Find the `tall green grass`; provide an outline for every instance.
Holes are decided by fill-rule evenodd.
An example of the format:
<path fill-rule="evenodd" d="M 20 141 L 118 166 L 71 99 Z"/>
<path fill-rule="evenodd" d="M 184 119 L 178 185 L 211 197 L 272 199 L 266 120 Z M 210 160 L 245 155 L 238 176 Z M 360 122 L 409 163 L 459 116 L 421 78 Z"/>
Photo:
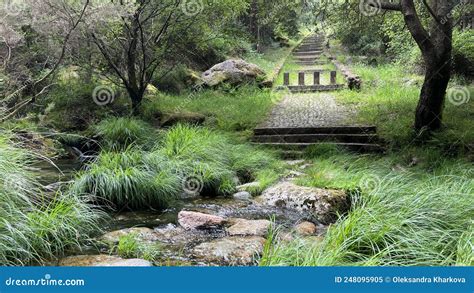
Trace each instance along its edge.
<path fill-rule="evenodd" d="M 269 89 L 263 90 L 253 86 L 245 86 L 237 89 L 219 90 L 204 90 L 196 93 L 190 92 L 185 95 L 180 95 L 160 94 L 154 97 L 150 97 L 144 102 L 143 111 L 145 119 L 152 121 L 157 115 L 157 113 L 198 113 L 207 117 L 205 126 L 213 127 L 225 131 L 250 131 L 265 119 L 275 103 L 282 98 L 280 94 L 273 92 Z"/>
<path fill-rule="evenodd" d="M 473 250 L 472 225 L 474 217 L 474 169 L 471 163 L 458 159 L 450 159 L 432 150 L 424 151 L 407 149 L 404 153 L 396 153 L 385 157 L 369 156 L 358 156 L 343 153 L 314 157 L 315 165 L 309 171 L 307 176 L 298 181 L 299 184 L 312 186 L 345 189 L 351 191 L 352 199 L 352 210 L 329 228 L 322 243 L 313 243 L 302 240 L 285 243 L 276 242 L 263 258 L 262 265 L 324 266 L 329 265 L 388 265 L 392 266 L 437 265 L 472 265 L 474 255 Z M 410 162 L 414 154 L 418 157 L 417 163 Z"/>
<path fill-rule="evenodd" d="M 209 196 L 222 195 L 227 195 L 235 191 L 235 187 L 239 182 L 247 182 L 256 178 L 264 170 L 274 170 L 279 168 L 279 162 L 271 152 L 260 150 L 245 144 L 238 144 L 227 135 L 201 127 L 178 125 L 156 137 L 156 145 L 149 150 L 144 150 L 137 146 L 129 148 L 119 153 L 115 152 L 103 151 L 94 163 L 78 176 L 74 185 L 73 189 L 76 194 L 92 194 L 98 202 L 109 204 L 113 207 L 120 208 L 124 207 L 134 209 L 151 208 L 166 208 L 184 192 L 189 191 L 186 187 L 191 179 L 197 184 L 196 192 Z"/>
<path fill-rule="evenodd" d="M 103 148 L 120 151 L 134 144 L 140 145 L 147 144 L 155 131 L 152 127 L 142 120 L 124 117 L 120 117 L 118 118 L 110 118 L 103 120 L 94 127 L 94 131 L 102 140 L 103 144 Z"/>
<path fill-rule="evenodd" d="M 41 264 L 63 254 L 68 250 L 80 247 L 81 242 L 88 238 L 88 235 L 97 229 L 97 225 L 100 214 L 79 197 L 58 193 L 52 196 L 44 195 L 40 185 L 36 181 L 33 174 L 27 168 L 32 156 L 11 141 L 10 134 L 2 133 L 0 137 L 0 264 L 5 265 L 18 265 Z"/>
<path fill-rule="evenodd" d="M 361 76 L 363 83 L 362 91 L 343 90 L 335 95 L 338 101 L 358 111 L 358 115 L 354 117 L 353 123 L 377 125 L 379 134 L 392 147 L 396 149 L 402 148 L 408 144 L 416 144 L 413 128 L 416 109 L 423 80 L 422 76 L 410 73 L 408 69 L 398 64 L 387 64 L 376 67 L 360 65 L 354 66 L 354 71 Z M 443 120 L 443 128 L 435 134 L 433 138 L 437 144 L 441 144 L 445 147 L 464 147 L 474 142 L 474 133 L 471 129 L 472 117 L 474 110 L 474 88 L 472 84 L 462 85 L 469 93 L 470 100 L 467 96 L 463 104 L 453 104 L 447 96 L 444 107 Z M 451 88 L 456 86 L 457 81 L 454 77 L 449 86 Z"/>

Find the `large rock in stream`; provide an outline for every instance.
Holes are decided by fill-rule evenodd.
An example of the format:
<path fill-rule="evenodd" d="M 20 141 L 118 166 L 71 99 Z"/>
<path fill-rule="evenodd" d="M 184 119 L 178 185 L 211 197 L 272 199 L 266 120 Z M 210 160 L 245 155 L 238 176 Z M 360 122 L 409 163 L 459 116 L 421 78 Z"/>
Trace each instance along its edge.
<path fill-rule="evenodd" d="M 228 237 L 214 240 L 210 242 L 202 243 L 195 247 L 192 252 L 194 257 L 206 263 L 211 264 L 238 266 L 243 266 L 255 264 L 258 257 L 262 253 L 265 241 L 265 239 L 257 236 L 247 237 L 241 237 L 236 236 L 232 237 Z"/>
<path fill-rule="evenodd" d="M 180 225 L 184 228 L 188 230 L 197 229 L 205 229 L 217 227 L 221 226 L 225 223 L 225 219 L 223 217 L 202 213 L 190 211 L 181 211 L 178 215 L 178 221 Z"/>
<path fill-rule="evenodd" d="M 144 227 L 133 227 L 135 228 L 130 228 L 109 232 L 101 236 L 99 239 L 101 241 L 111 245 L 118 243 L 121 237 L 131 234 L 134 234 L 139 240 L 147 242 L 151 242 L 159 240 L 157 236 L 153 229 L 148 228 Z"/>
<path fill-rule="evenodd" d="M 265 72 L 256 65 L 252 64 L 240 59 L 230 59 L 215 65 L 211 68 L 202 74 L 201 78 L 203 82 L 206 86 L 213 87 L 224 83 L 228 83 L 234 85 L 243 84 L 241 83 L 256 81 L 260 81 L 264 80 L 265 76 Z"/>
<path fill-rule="evenodd" d="M 257 220 L 235 219 L 233 225 L 226 229 L 227 233 L 232 236 L 260 236 L 264 237 L 266 236 L 271 225 L 271 221 L 263 219 Z"/>
<path fill-rule="evenodd" d="M 58 266 L 72 266 L 76 267 L 91 266 L 97 266 L 106 267 L 110 266 L 119 267 L 146 267 L 153 266 L 151 262 L 141 259 L 125 259 L 115 256 L 101 254 L 99 255 L 85 255 L 73 256 L 67 257 L 59 261 Z"/>
<path fill-rule="evenodd" d="M 341 190 L 322 189 L 318 188 L 298 186 L 291 182 L 282 182 L 265 190 L 261 196 L 255 200 L 262 204 L 295 210 L 324 224 L 334 223 L 337 219 L 337 213 L 342 214 L 347 212 L 350 207 L 350 199 L 346 192 Z"/>

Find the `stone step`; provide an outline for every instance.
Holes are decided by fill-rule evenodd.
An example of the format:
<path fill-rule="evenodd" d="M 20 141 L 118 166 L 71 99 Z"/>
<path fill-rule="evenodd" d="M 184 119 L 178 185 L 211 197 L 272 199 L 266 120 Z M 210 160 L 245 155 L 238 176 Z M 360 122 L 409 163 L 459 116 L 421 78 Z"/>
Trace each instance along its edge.
<path fill-rule="evenodd" d="M 342 84 L 337 84 L 333 85 L 309 85 L 301 86 L 297 85 L 281 86 L 276 87 L 276 90 L 288 90 L 293 93 L 302 93 L 315 92 L 332 91 L 339 90 L 343 89 L 346 86 Z"/>
<path fill-rule="evenodd" d="M 253 142 L 266 143 L 305 143 L 328 142 L 357 143 L 373 143 L 377 141 L 377 134 L 290 134 L 288 135 L 262 135 L 254 136 L 252 139 Z"/>
<path fill-rule="evenodd" d="M 316 47 L 306 47 L 304 48 L 298 48 L 293 51 L 293 52 L 298 53 L 315 52 L 323 52 L 322 48 Z"/>
<path fill-rule="evenodd" d="M 295 62 L 297 65 L 306 66 L 324 65 L 328 64 L 327 62 L 323 61 L 296 61 Z"/>
<path fill-rule="evenodd" d="M 310 59 L 308 58 L 316 59 L 321 58 L 322 54 L 309 54 L 305 55 L 293 55 L 294 59 Z"/>
<path fill-rule="evenodd" d="M 304 153 L 303 151 L 299 150 L 279 150 L 279 154 L 282 159 L 287 159 L 285 160 L 292 159 L 299 159 L 303 157 Z"/>
<path fill-rule="evenodd" d="M 294 51 L 293 54 L 294 56 L 298 56 L 315 55 L 320 55 L 324 52 L 320 50 L 315 50 L 313 51 Z"/>
<path fill-rule="evenodd" d="M 310 41 L 312 42 L 302 42 L 299 46 L 299 47 L 304 46 L 317 46 L 322 47 L 325 45 L 321 42 L 316 42 Z"/>
<path fill-rule="evenodd" d="M 333 145 L 351 150 L 351 151 L 362 152 L 384 152 L 385 150 L 383 147 L 377 144 L 363 143 L 329 143 L 325 142 L 323 143 L 254 143 L 252 144 L 263 146 L 282 149 L 287 150 L 303 150 L 311 146 L 318 145 L 322 145 L 326 144 Z"/>
<path fill-rule="evenodd" d="M 304 57 L 294 57 L 295 61 L 300 62 L 308 62 L 321 61 L 323 60 L 319 60 L 319 56 L 306 56 Z"/>
<path fill-rule="evenodd" d="M 338 126 L 316 127 L 309 127 L 295 128 L 291 127 L 279 128 L 258 128 L 254 129 L 254 135 L 278 135 L 301 134 L 375 134 L 377 130 L 375 126 L 359 125 L 357 126 Z"/>

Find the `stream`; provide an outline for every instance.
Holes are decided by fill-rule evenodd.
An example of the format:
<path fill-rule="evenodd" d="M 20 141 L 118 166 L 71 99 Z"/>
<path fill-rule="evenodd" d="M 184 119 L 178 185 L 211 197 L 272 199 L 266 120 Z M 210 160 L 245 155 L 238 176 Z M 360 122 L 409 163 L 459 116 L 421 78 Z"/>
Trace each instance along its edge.
<path fill-rule="evenodd" d="M 255 224 L 272 221 L 279 231 L 289 231 L 296 224 L 303 220 L 300 213 L 274 207 L 261 205 L 251 200 L 238 200 L 231 198 L 220 197 L 214 198 L 202 196 L 197 198 L 177 200 L 173 207 L 162 211 L 142 211 L 109 213 L 110 218 L 102 228 L 104 235 L 91 242 L 77 251 L 71 251 L 62 263 L 61 259 L 57 264 L 73 266 L 90 265 L 113 265 L 106 262 L 111 258 L 105 255 L 114 255 L 114 247 L 120 237 L 129 233 L 136 233 L 142 242 L 148 244 L 156 244 L 160 252 L 153 265 L 249 265 L 256 264 L 254 260 L 255 250 L 260 254 L 263 249 L 265 235 L 250 234 L 245 237 L 229 236 L 225 226 L 194 230 L 184 229 L 179 225 L 178 214 L 184 210 L 222 217 L 232 222 L 250 220 L 243 225 L 251 227 Z M 34 165 L 38 178 L 42 184 L 53 186 L 59 182 L 66 182 L 72 180 L 75 173 L 81 169 L 81 163 L 73 160 L 60 160 L 53 163 L 41 162 Z M 318 230 L 319 235 L 325 231 L 325 226 L 319 225 Z M 117 261 L 114 257 L 109 261 Z"/>

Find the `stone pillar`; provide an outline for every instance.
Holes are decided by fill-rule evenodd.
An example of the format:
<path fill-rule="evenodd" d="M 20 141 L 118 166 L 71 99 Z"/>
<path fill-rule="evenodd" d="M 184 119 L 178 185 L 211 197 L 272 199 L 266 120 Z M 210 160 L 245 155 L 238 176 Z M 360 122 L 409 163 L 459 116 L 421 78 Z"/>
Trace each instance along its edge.
<path fill-rule="evenodd" d="M 316 85 L 320 85 L 320 73 L 319 71 L 315 71 L 313 74 L 313 80 L 314 80 L 313 84 Z"/>
<path fill-rule="evenodd" d="M 284 86 L 289 86 L 290 82 L 290 74 L 289 72 L 285 72 L 284 75 L 284 80 L 283 82 Z"/>
<path fill-rule="evenodd" d="M 299 72 L 298 77 L 298 85 L 303 86 L 305 85 L 305 72 Z"/>
<path fill-rule="evenodd" d="M 337 72 L 335 71 L 331 71 L 330 82 L 332 85 L 336 84 L 337 80 L 336 82 Z"/>

